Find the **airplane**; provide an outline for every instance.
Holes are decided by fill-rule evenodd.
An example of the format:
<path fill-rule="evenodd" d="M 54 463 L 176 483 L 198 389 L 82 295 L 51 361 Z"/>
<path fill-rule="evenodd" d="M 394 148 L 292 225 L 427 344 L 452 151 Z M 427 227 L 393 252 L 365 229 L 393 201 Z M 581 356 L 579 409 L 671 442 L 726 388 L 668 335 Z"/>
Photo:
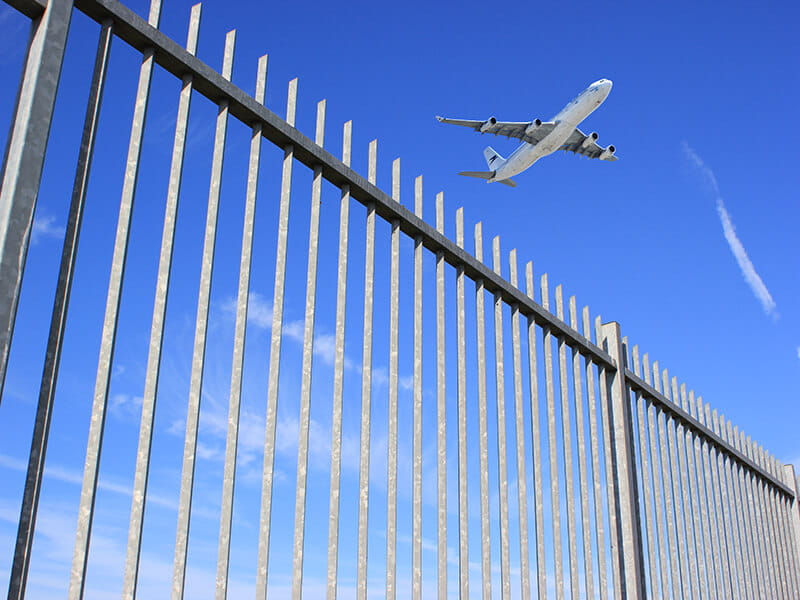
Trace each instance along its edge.
<path fill-rule="evenodd" d="M 506 160 L 490 146 L 485 147 L 484 154 L 489 171 L 461 171 L 459 175 L 483 179 L 489 183 L 496 182 L 516 188 L 511 177 L 524 171 L 541 158 L 558 150 L 563 150 L 606 161 L 618 161 L 613 144 L 603 148 L 597 144 L 598 135 L 595 131 L 586 136 L 577 126 L 606 99 L 612 87 L 612 80 L 601 79 L 591 84 L 549 121 L 544 122 L 537 118 L 529 122 L 500 122 L 493 116 L 483 121 L 453 119 L 435 116 L 439 122 L 468 127 L 482 134 L 488 133 L 521 139 L 522 143 Z"/>

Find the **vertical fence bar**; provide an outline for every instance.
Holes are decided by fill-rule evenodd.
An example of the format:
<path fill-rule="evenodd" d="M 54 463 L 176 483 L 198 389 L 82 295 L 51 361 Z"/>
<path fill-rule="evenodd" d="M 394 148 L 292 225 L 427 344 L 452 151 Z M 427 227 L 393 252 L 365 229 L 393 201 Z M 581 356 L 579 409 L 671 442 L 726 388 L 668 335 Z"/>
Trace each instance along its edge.
<path fill-rule="evenodd" d="M 660 448 L 657 438 L 657 424 L 659 412 L 652 402 L 647 402 L 646 409 L 648 436 L 648 449 L 652 462 L 651 472 L 653 485 L 654 507 L 654 514 L 657 528 L 652 532 L 658 536 L 658 560 L 661 598 L 665 599 L 669 597 L 669 577 L 670 573 L 668 569 L 669 548 L 665 528 L 665 519 L 664 496 L 662 492 L 662 474 L 659 450 Z M 649 354 L 643 354 L 643 376 L 646 383 L 651 384 Z"/>
<path fill-rule="evenodd" d="M 736 462 L 726 452 L 724 455 L 726 483 L 726 490 L 731 517 L 734 540 L 737 582 L 739 596 L 743 597 L 746 593 L 746 583 L 745 579 L 747 548 L 743 538 L 741 518 L 741 504 L 736 494 L 735 473 Z M 720 418 L 718 434 L 723 440 L 728 441 L 727 421 L 724 416 Z"/>
<path fill-rule="evenodd" d="M 486 391 L 486 357 L 484 291 L 484 280 L 479 278 L 475 280 L 476 296 L 476 325 L 477 381 L 479 420 L 479 460 L 481 532 L 481 555 L 482 599 L 487 600 L 491 599 L 491 558 L 489 508 L 488 454 L 488 425 Z M 474 233 L 474 239 L 475 257 L 483 263 L 482 225 L 479 221 L 475 226 Z"/>
<path fill-rule="evenodd" d="M 576 348 L 572 348 L 573 386 L 573 391 L 575 402 L 577 445 L 581 509 L 584 571 L 584 593 L 587 598 L 594 598 L 593 556 L 590 533 L 590 514 L 588 492 L 589 492 L 587 458 L 585 438 L 586 434 L 586 428 L 584 414 L 584 401 L 582 385 L 581 358 L 580 352 Z M 579 330 L 577 315 L 577 308 L 575 296 L 570 296 L 569 303 L 570 327 L 576 331 Z"/>
<path fill-rule="evenodd" d="M 460 263 L 456 268 L 457 320 L 457 390 L 458 422 L 458 476 L 459 502 L 458 506 L 459 522 L 459 586 L 460 598 L 469 598 L 469 562 L 468 525 L 469 521 L 468 504 L 467 436 L 466 389 L 466 346 L 464 268 Z M 464 231 L 463 208 L 459 208 L 456 212 L 456 243 L 460 248 L 464 249 Z"/>
<path fill-rule="evenodd" d="M 494 294 L 495 366 L 496 378 L 496 409 L 497 431 L 499 509 L 501 570 L 501 598 L 509 598 L 511 593 L 510 576 L 508 487 L 505 394 L 503 331 L 503 301 L 499 292 Z M 493 269 L 499 276 L 501 271 L 500 240 L 497 235 L 492 241 Z"/>
<path fill-rule="evenodd" d="M 782 569 L 784 580 L 784 585 L 787 597 L 793 597 L 792 573 L 791 564 L 789 558 L 789 549 L 785 533 L 783 507 L 783 497 L 781 492 L 777 489 L 773 489 L 774 499 L 775 523 L 776 531 L 780 541 L 780 545 L 782 561 Z M 777 460 L 774 456 L 770 455 L 771 474 L 776 478 L 781 480 L 780 468 Z"/>
<path fill-rule="evenodd" d="M 341 471 L 342 422 L 345 326 L 349 217 L 350 197 L 350 185 L 344 185 L 341 189 L 337 270 L 337 288 L 334 367 L 334 382 L 332 400 L 331 451 L 327 572 L 327 600 L 335 600 L 337 592 L 338 548 Z M 344 126 L 342 160 L 346 166 L 350 166 L 352 133 L 352 121 L 347 121 Z M 391 531 L 387 527 L 387 537 Z"/>
<path fill-rule="evenodd" d="M 274 480 L 274 462 L 281 347 L 282 337 L 288 227 L 294 147 L 290 144 L 284 148 L 282 171 L 276 255 L 275 277 L 268 380 L 263 472 L 259 526 L 259 536 L 257 566 L 256 593 L 257 598 L 265 600 L 267 593 L 269 550 L 271 523 L 272 491 Z M 297 78 L 289 81 L 286 122 L 290 126 L 294 126 L 296 113 L 297 91 Z"/>
<path fill-rule="evenodd" d="M 695 471 L 697 483 L 697 490 L 694 503 L 697 508 L 700 527 L 700 542 L 699 549 L 701 560 L 701 583 L 709 591 L 716 590 L 716 581 L 713 560 L 713 548 L 711 534 L 710 511 L 708 502 L 707 487 L 709 483 L 705 474 L 703 464 L 703 442 L 700 436 L 694 436 L 693 443 Z M 697 418 L 694 393 L 691 389 L 688 396 L 688 406 L 687 411 L 692 417 Z"/>
<path fill-rule="evenodd" d="M 530 409 L 533 469 L 534 505 L 534 524 L 536 535 L 537 593 L 538 600 L 545 600 L 547 596 L 547 578 L 545 549 L 543 472 L 541 456 L 542 452 L 541 432 L 540 426 L 538 368 L 537 361 L 536 326 L 534 319 L 530 315 L 527 319 L 528 360 L 528 373 L 530 381 Z M 534 299 L 534 279 L 532 262 L 527 262 L 526 267 L 526 293 L 530 299 Z"/>
<path fill-rule="evenodd" d="M 769 511 L 768 506 L 768 492 L 766 484 L 759 477 L 758 482 L 759 498 L 761 509 L 763 529 L 769 562 L 768 569 L 772 587 L 771 591 L 774 598 L 777 598 L 779 594 L 780 583 L 776 573 L 777 569 L 777 560 Z M 753 442 L 751 446 L 751 451 L 759 468 L 763 468 L 763 458 L 760 446 Z"/>
<path fill-rule="evenodd" d="M 391 600 L 396 597 L 396 549 L 397 527 L 397 466 L 398 444 L 398 371 L 399 349 L 398 343 L 399 321 L 399 289 L 400 223 L 396 218 L 391 224 L 390 309 L 389 372 L 388 427 L 387 454 L 387 541 L 386 576 L 386 597 Z M 393 160 L 392 171 L 392 197 L 396 202 L 400 203 L 400 158 Z"/>
<path fill-rule="evenodd" d="M 73 6 L 72 0 L 55 0 L 49 2 L 42 16 L 33 21 L 27 55 L 22 73 L 19 92 L 7 144 L 0 180 L 0 397 L 1 400 L 26 257 L 38 193 Z M 25 549 L 31 543 L 24 540 L 32 537 L 35 507 L 31 505 L 30 517 L 20 524 L 24 526 L 18 537 L 19 552 L 12 569 L 10 596 L 23 596 L 29 561 Z"/>
<path fill-rule="evenodd" d="M 752 507 L 752 498 L 749 492 L 748 481 L 748 470 L 736 462 L 736 473 L 739 501 L 742 510 L 744 530 L 744 538 L 743 543 L 747 550 L 746 569 L 746 580 L 748 584 L 748 598 L 757 598 L 761 594 L 760 585 L 760 578 L 758 574 L 759 558 L 759 550 L 753 526 Z M 738 427 L 734 427 L 733 432 L 729 434 L 729 442 L 741 453 L 741 448 Z"/>
<path fill-rule="evenodd" d="M 593 492 L 595 512 L 595 540 L 598 556 L 598 580 L 601 600 L 606 600 L 608 592 L 605 534 L 602 494 L 602 485 L 600 467 L 600 448 L 597 406 L 595 374 L 595 366 L 590 357 L 586 356 L 584 360 L 584 370 L 586 374 L 587 390 L 587 399 L 589 408 L 590 448 L 593 478 Z M 591 327 L 589 310 L 588 306 L 583 308 L 583 334 L 586 339 L 591 340 Z"/>
<path fill-rule="evenodd" d="M 681 482 L 681 469 L 676 442 L 678 423 L 672 417 L 672 413 L 666 410 L 666 436 L 669 460 L 668 458 L 669 469 L 667 474 L 670 485 L 670 493 L 674 518 L 676 545 L 676 556 L 677 568 L 681 588 L 682 598 L 688 598 L 690 591 L 689 570 L 683 559 L 687 545 L 685 539 L 685 525 L 684 512 L 682 507 Z M 662 370 L 662 387 L 664 396 L 671 401 L 670 392 L 670 383 L 667 369 Z"/>
<path fill-rule="evenodd" d="M 302 590 L 308 462 L 311 393 L 317 277 L 320 211 L 322 179 L 322 166 L 314 166 L 313 175 L 310 214 L 307 273 L 301 377 L 300 410 L 298 420 L 297 482 L 296 487 L 292 588 L 292 596 L 298 600 L 302 597 Z M 321 148 L 324 144 L 324 134 L 326 101 L 322 99 L 317 106 L 315 143 Z"/>
<path fill-rule="evenodd" d="M 216 581 L 216 600 L 224 600 L 227 595 L 234 493 L 244 361 L 244 351 L 248 310 L 255 216 L 262 134 L 262 125 L 258 123 L 252 126 L 242 237 L 234 335 L 234 348 L 233 352 L 222 494 L 221 499 L 220 530 L 218 542 Z M 268 58 L 265 54 L 258 60 L 255 101 L 263 105 L 266 85 Z"/>
<path fill-rule="evenodd" d="M 364 318 L 362 364 L 361 414 L 360 437 L 358 534 L 357 543 L 357 599 L 365 600 L 367 592 L 367 563 L 369 492 L 370 428 L 372 376 L 373 318 L 374 295 L 375 213 L 375 204 L 371 201 L 367 206 L 365 237 L 365 275 L 363 312 Z M 377 175 L 377 139 L 370 142 L 368 156 L 368 178 L 370 183 L 375 184 Z"/>
<path fill-rule="evenodd" d="M 72 571 L 85 573 L 97 487 L 98 474 L 113 355 L 119 312 L 122 286 L 139 164 L 154 58 L 154 50 L 146 49 L 143 54 L 140 70 L 130 136 L 112 261 L 93 401 L 80 504 Z M 150 8 L 149 25 L 157 26 L 160 14 L 160 0 L 152 0 Z M 81 597 L 83 583 L 72 576 L 70 597 L 76 598 Z"/>
<path fill-rule="evenodd" d="M 625 356 L 618 322 L 613 322 L 602 325 L 603 341 L 617 365 L 617 370 L 613 375 L 607 374 L 613 429 L 608 432 L 612 435 L 613 449 L 613 472 L 617 487 L 618 500 L 617 505 L 619 512 L 617 538 L 621 544 L 617 549 L 621 566 L 622 598 L 646 598 L 646 591 L 644 586 L 642 538 L 637 486 L 634 469 L 635 465 L 631 411 L 628 388 L 625 379 Z"/>
<path fill-rule="evenodd" d="M 143 527 L 156 401 L 157 399 L 161 357 L 175 232 L 190 98 L 192 89 L 191 76 L 186 76 L 183 81 L 179 111 L 176 127 L 175 142 L 164 221 L 151 329 L 136 461 L 123 588 L 123 598 L 135 598 L 139 568 Z M 197 44 L 197 29 L 199 25 L 199 10 L 193 10 L 187 47 L 192 54 Z M 224 127 L 220 147 L 224 144 Z M 209 208 L 212 203 L 210 191 Z"/>
<path fill-rule="evenodd" d="M 543 337 L 545 368 L 545 380 L 547 415 L 551 509 L 555 570 L 555 588 L 557 600 L 564 600 L 564 593 L 563 553 L 561 524 L 559 482 L 558 477 L 559 467 L 558 463 L 554 383 L 552 345 L 553 336 L 549 328 L 545 327 L 543 331 Z M 540 298 L 542 306 L 548 311 L 550 305 L 548 283 L 548 277 L 546 273 L 540 278 Z"/>
<path fill-rule="evenodd" d="M 652 596 L 656 597 L 658 575 L 656 561 L 658 554 L 657 549 L 658 543 L 655 538 L 655 530 L 653 520 L 653 511 L 652 502 L 653 486 L 651 482 L 650 453 L 646 430 L 646 421 L 649 410 L 649 401 L 637 391 L 635 397 L 637 407 L 641 478 L 644 496 L 643 501 L 647 536 L 648 556 L 648 563 L 650 582 L 650 592 Z M 641 376 L 641 370 L 638 347 L 634 345 L 633 354 L 634 372 L 637 376 Z"/>
<path fill-rule="evenodd" d="M 228 115 L 228 103 L 223 99 L 219 104 L 216 126 L 204 239 L 193 352 L 189 395 L 187 409 L 186 426 L 174 561 L 172 599 L 176 600 L 183 599 L 189 535 L 198 432 L 209 315 L 211 284 L 213 271 L 217 221 L 219 207 L 224 153 Z M 235 34 L 232 30 L 226 37 L 223 67 L 223 77 L 231 79 Z"/>
<path fill-rule="evenodd" d="M 685 453 L 686 475 L 688 482 L 688 501 L 689 518 L 688 523 L 691 529 L 692 537 L 694 542 L 690 549 L 693 554 L 693 559 L 696 563 L 694 570 L 695 575 L 696 595 L 701 596 L 703 591 L 707 589 L 707 585 L 705 581 L 705 558 L 702 546 L 702 533 L 700 523 L 700 511 L 698 505 L 699 492 L 696 480 L 696 471 L 694 459 L 694 441 L 695 437 L 691 427 L 686 427 L 684 436 L 682 440 L 682 449 Z M 685 385 L 682 385 L 680 390 L 681 406 L 685 412 L 689 413 L 688 399 Z"/>
<path fill-rule="evenodd" d="M 445 342 L 445 303 L 444 256 L 441 251 L 436 253 L 436 306 L 437 310 L 436 325 L 437 371 L 437 490 L 438 500 L 437 555 L 438 597 L 443 600 L 447 594 L 447 536 L 446 455 L 446 379 Z M 436 228 L 439 233 L 444 234 L 444 218 L 443 193 L 436 194 Z"/>
<path fill-rule="evenodd" d="M 725 543 L 725 526 L 721 508 L 720 489 L 716 468 L 716 451 L 712 445 L 704 442 L 707 454 L 706 458 L 708 463 L 706 476 L 710 486 L 709 502 L 714 516 L 715 529 L 713 533 L 715 550 L 714 561 L 717 566 L 717 593 L 721 596 L 730 597 L 731 594 L 729 576 L 727 569 L 727 551 Z M 700 422 L 710 428 L 710 408 L 698 398 L 698 418 Z"/>
<path fill-rule="evenodd" d="M 720 528 L 718 524 L 719 515 L 716 509 L 715 496 L 717 492 L 717 488 L 713 481 L 711 467 L 712 463 L 710 443 L 703 437 L 702 444 L 703 479 L 706 492 L 705 498 L 707 509 L 707 521 L 709 533 L 708 539 L 709 553 L 710 558 L 709 579 L 713 581 L 713 588 L 717 596 L 724 596 L 724 584 L 721 561 Z M 698 397 L 697 402 L 696 415 L 693 413 L 702 425 L 706 422 L 702 399 Z"/>
<path fill-rule="evenodd" d="M 665 534 L 667 538 L 669 550 L 670 578 L 670 590 L 674 597 L 681 585 L 679 561 L 679 548 L 676 535 L 675 516 L 673 505 L 671 469 L 669 462 L 669 454 L 667 448 L 666 416 L 663 410 L 657 408 L 656 412 L 659 446 L 660 482 L 663 492 L 666 527 Z M 654 361 L 652 366 L 653 382 L 657 390 L 661 392 L 661 380 L 657 361 Z"/>
<path fill-rule="evenodd" d="M 769 563 L 763 525 L 761 518 L 761 506 L 760 499 L 758 495 L 758 478 L 753 472 L 748 471 L 747 475 L 748 495 L 749 503 L 751 507 L 755 534 L 754 540 L 759 557 L 759 567 L 757 577 L 761 597 L 766 597 L 770 594 Z M 744 432 L 740 433 L 740 449 L 747 457 L 752 459 L 750 448 L 750 439 L 746 438 Z"/>
<path fill-rule="evenodd" d="M 421 236 L 416 236 L 414 242 L 414 341 L 413 364 L 413 486 L 412 529 L 412 596 L 415 600 L 421 598 L 422 590 L 422 397 L 422 341 L 423 333 L 422 304 L 423 246 Z M 422 218 L 423 207 L 422 176 L 418 176 L 415 180 L 414 212 L 417 217 Z"/>
<path fill-rule="evenodd" d="M 622 566 L 620 558 L 620 546 L 622 542 L 618 528 L 619 514 L 618 510 L 619 506 L 616 489 L 617 481 L 614 464 L 612 432 L 613 426 L 612 411 L 607 368 L 599 368 L 600 415 L 602 422 L 606 480 L 606 494 L 608 510 L 609 529 L 612 569 L 612 584 L 614 597 L 620 597 L 622 593 Z M 595 323 L 596 337 L 601 348 L 606 337 L 599 316 L 598 316 Z"/>
<path fill-rule="evenodd" d="M 31 553 L 51 419 L 68 306 L 84 206 L 112 36 L 111 21 L 104 21 L 100 33 L 76 170 L 50 326 L 29 458 L 9 587 L 9 598 L 20 598 L 24 596 Z M 0 397 L 2 391 L 8 347 L 3 350 L 0 368 Z M 21 106 L 24 99 L 30 102 L 31 89 L 20 93 L 18 114 L 32 108 Z M 33 47 L 42 43 L 41 39 L 32 41 L 29 51 L 29 60 L 39 50 Z M 30 153 L 30 148 L 12 148 L 13 139 L 9 144 L 8 151 L 25 152 Z M 16 306 L 3 305 L 11 310 L 11 327 L 12 331 Z M 7 280 L 3 280 L 1 296 L 7 300 L 6 290 Z M 22 208 L 3 203 L 3 207 L 13 212 Z M 58 27 L 54 25 L 45 26 L 41 20 L 34 24 L 35 28 Z M 77 579 L 82 583 L 86 571 L 82 569 Z M 18 176 L 29 165 L 18 165 Z M 6 156 L 7 163 L 17 160 L 17 156 Z M 13 292 L 12 302 L 16 303 L 19 289 Z M 26 65 L 25 78 L 30 76 L 29 69 L 32 65 Z M 71 14 L 71 2 L 66 16 L 67 20 Z M 13 202 L 21 203 L 19 193 Z M 51 6 L 47 13 L 59 11 Z M 34 123 L 27 133 L 32 136 Z M 34 190 L 33 199 L 34 204 L 38 191 Z M 16 231 L 5 239 L 11 241 Z M 7 183 L 3 176 L 3 192 Z M 11 332 L 5 343 L 10 344 Z M 25 144 L 30 144 L 33 140 L 29 137 Z M 3 200 L 11 200 L 2 193 Z M 22 262 L 26 251 L 22 248 Z M 19 277 L 21 282 L 22 271 L 20 267 Z M 47 131 L 43 142 L 47 143 Z M 38 189 L 38 178 L 34 183 Z M 34 208 L 31 204 L 31 216 Z"/>
<path fill-rule="evenodd" d="M 53 407 L 67 313 L 88 182 L 112 37 L 112 22 L 107 20 L 102 23 L 89 94 L 74 182 L 49 332 L 28 467 L 9 586 L 9 598 L 20 598 L 24 595 L 35 527 L 39 494 L 41 489 L 49 430 Z M 85 572 L 82 567 L 76 578 L 81 587 Z M 2 391 L 2 376 L 0 376 L 0 395 Z"/>
<path fill-rule="evenodd" d="M 567 533 L 568 541 L 571 596 L 573 600 L 577 600 L 579 595 L 579 583 L 577 550 L 576 507 L 574 485 L 574 472 L 572 452 L 571 417 L 569 407 L 571 401 L 569 395 L 567 358 L 566 352 L 567 346 L 566 341 L 562 336 L 557 336 L 559 375 L 559 386 L 561 401 L 562 446 L 564 458 L 563 466 L 565 488 L 567 519 Z M 555 290 L 556 313 L 559 320 L 564 321 L 563 297 L 562 286 L 558 285 Z"/>
<path fill-rule="evenodd" d="M 695 542 L 689 482 L 688 477 L 688 459 L 686 451 L 686 430 L 680 421 L 675 420 L 675 445 L 678 462 L 679 475 L 676 481 L 680 486 L 682 504 L 681 508 L 684 538 L 683 553 L 688 563 L 688 574 L 684 578 L 685 586 L 689 593 L 689 597 L 694 598 L 701 592 L 698 577 L 698 558 L 695 551 Z M 677 379 L 674 375 L 671 381 L 672 387 L 671 400 L 676 406 L 680 406 L 680 400 Z"/>
<path fill-rule="evenodd" d="M 518 505 L 520 556 L 521 596 L 522 600 L 529 600 L 531 595 L 530 590 L 530 566 L 528 533 L 527 478 L 525 462 L 525 447 L 522 378 L 520 329 L 519 324 L 519 304 L 512 304 L 511 309 L 512 344 L 514 379 L 514 403 Z M 510 282 L 513 286 L 518 288 L 517 257 L 516 250 L 512 249 L 509 255 Z"/>

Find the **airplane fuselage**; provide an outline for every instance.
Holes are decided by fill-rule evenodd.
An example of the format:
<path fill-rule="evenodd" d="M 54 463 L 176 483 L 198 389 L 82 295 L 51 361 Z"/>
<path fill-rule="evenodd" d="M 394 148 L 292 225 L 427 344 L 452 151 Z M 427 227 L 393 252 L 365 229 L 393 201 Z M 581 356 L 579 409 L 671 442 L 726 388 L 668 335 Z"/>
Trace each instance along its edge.
<path fill-rule="evenodd" d="M 497 181 L 507 179 L 524 171 L 541 158 L 554 152 L 560 148 L 582 121 L 602 104 L 610 92 L 613 82 L 604 78 L 591 84 L 557 114 L 552 120 L 557 124 L 548 135 L 535 145 L 524 142 L 515 150 L 495 172 L 493 177 L 488 181 Z"/>

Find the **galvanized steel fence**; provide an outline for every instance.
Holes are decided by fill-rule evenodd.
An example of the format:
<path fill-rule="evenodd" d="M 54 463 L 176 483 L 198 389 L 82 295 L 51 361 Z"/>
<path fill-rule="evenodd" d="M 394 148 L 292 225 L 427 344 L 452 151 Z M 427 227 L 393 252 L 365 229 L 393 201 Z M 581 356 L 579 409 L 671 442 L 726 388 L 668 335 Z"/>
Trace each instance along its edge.
<path fill-rule="evenodd" d="M 523 292 L 515 250 L 505 266 L 498 237 L 491 241 L 491 267 L 486 263 L 481 225 L 475 225 L 473 253 L 466 251 L 463 211 L 455 213 L 455 243 L 446 236 L 443 194 L 435 196 L 435 228 L 423 221 L 423 178 L 414 180 L 414 212 L 400 205 L 400 160 L 392 164 L 391 197 L 377 187 L 377 141 L 369 145 L 367 179 L 351 170 L 351 122 L 344 125 L 341 160 L 323 149 L 326 105 L 318 103 L 314 141 L 296 130 L 297 80 L 290 82 L 285 120 L 263 107 L 268 59 L 259 60 L 253 98 L 231 83 L 235 35 L 227 35 L 221 74 L 194 57 L 200 28 L 200 5 L 193 8 L 185 48 L 159 32 L 160 1 L 153 0 L 147 22 L 114 0 L 75 0 L 74 7 L 101 25 L 54 302 L 13 558 L 9 560 L 9 598 L 20 598 L 37 582 L 29 576 L 51 419 L 57 402 L 56 383 L 67 326 L 68 307 L 112 41 L 116 37 L 142 53 L 108 282 L 70 570 L 62 588 L 71 599 L 86 596 L 102 452 L 132 450 L 104 436 L 110 398 L 125 271 L 153 70 L 158 66 L 181 81 L 170 165 L 140 414 L 122 586 L 122 597 L 135 598 L 142 571 L 142 547 L 156 408 L 163 367 L 168 294 L 175 286 L 173 261 L 191 100 L 202 95 L 217 106 L 191 356 L 177 503 L 170 508 L 176 533 L 159 539 L 161 545 L 175 540 L 171 582 L 164 582 L 174 599 L 186 596 L 191 525 L 208 498 L 193 498 L 209 345 L 214 264 L 220 250 L 236 244 L 216 238 L 220 211 L 240 200 L 221 193 L 228 121 L 234 119 L 250 131 L 235 301 L 224 452 L 215 464 L 221 478 L 214 588 L 198 591 L 219 598 L 228 596 L 235 520 L 256 521 L 257 543 L 252 545 L 250 592 L 260 598 L 292 595 L 416 597 L 623 598 L 800 598 L 800 505 L 795 474 L 623 338 L 618 323 L 603 323 L 541 277 L 537 287 L 531 262 L 525 265 Z M 7 146 L 0 195 L 2 254 L 0 265 L 0 378 L 5 381 L 29 242 L 73 3 L 65 0 L 5 0 L 31 18 L 32 33 Z M 258 506 L 243 516 L 236 485 L 245 365 L 257 207 L 275 199 L 258 193 L 264 137 L 283 152 L 274 244 L 268 275 L 274 278 L 268 321 L 268 359 L 263 407 Z M 283 472 L 275 468 L 286 411 L 297 411 L 289 451 L 296 463 L 293 505 L 273 502 Z M 286 369 L 287 298 L 302 309 L 300 368 Z M 302 238 L 307 262 L 303 302 L 287 278 L 290 240 Z M 321 221 L 323 191 L 338 191 L 338 238 L 327 244 Z M 295 220 L 289 218 L 307 190 L 292 191 L 294 164 L 311 169 L 310 204 Z M 343 474 L 348 412 L 358 429 L 352 479 Z M 322 488 L 309 465 L 323 420 L 325 469 Z M 321 337 L 314 318 L 323 306 L 335 307 L 334 334 Z M 332 250 L 325 264 L 335 265 L 336 278 L 320 287 L 320 244 Z M 292 556 L 284 573 L 270 563 L 286 553 Z M 306 520 L 327 524 L 327 532 L 316 532 Z M 339 545 L 345 533 L 352 533 L 355 545 Z M 328 496 L 309 498 L 310 485 Z M 275 527 L 292 519 L 288 535 Z M 356 517 L 343 527 L 344 512 Z"/>

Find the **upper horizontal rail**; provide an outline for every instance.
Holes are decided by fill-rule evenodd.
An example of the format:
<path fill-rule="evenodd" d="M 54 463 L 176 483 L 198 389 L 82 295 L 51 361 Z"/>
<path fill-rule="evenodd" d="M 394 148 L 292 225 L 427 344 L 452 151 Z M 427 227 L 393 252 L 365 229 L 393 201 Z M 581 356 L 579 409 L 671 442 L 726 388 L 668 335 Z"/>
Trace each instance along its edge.
<path fill-rule="evenodd" d="M 216 103 L 223 99 L 228 100 L 230 114 L 248 125 L 262 124 L 262 135 L 279 147 L 293 146 L 296 160 L 310 168 L 321 166 L 323 177 L 337 187 L 349 186 L 351 196 L 363 204 L 375 203 L 377 213 L 388 222 L 398 220 L 402 231 L 414 239 L 418 237 L 431 252 L 441 252 L 448 263 L 454 266 L 462 266 L 466 275 L 474 280 L 482 280 L 487 291 L 499 294 L 508 305 L 519 305 L 521 313 L 534 319 L 539 326 L 547 327 L 603 367 L 615 369 L 615 364 L 607 353 L 543 308 L 532 299 L 393 199 L 330 153 L 326 151 L 257 101 L 116 0 L 76 0 L 75 6 L 97 22 L 111 18 L 114 24 L 113 31 L 118 37 L 138 50 L 154 49 L 156 63 L 177 77 L 192 75 L 195 90 Z"/>
<path fill-rule="evenodd" d="M 794 493 L 787 485 L 760 467 L 753 461 L 718 435 L 714 431 L 687 412 L 638 376 L 631 369 L 625 368 L 625 376 L 630 386 L 633 390 L 641 393 L 657 403 L 659 407 L 669 412 L 671 416 L 700 435 L 708 442 L 714 445 L 718 450 L 722 451 L 789 497 L 794 499 Z"/>
<path fill-rule="evenodd" d="M 46 0 L 5 0 L 6 3 L 17 10 L 21 12 L 30 18 L 35 19 L 42 15 L 46 7 Z"/>

